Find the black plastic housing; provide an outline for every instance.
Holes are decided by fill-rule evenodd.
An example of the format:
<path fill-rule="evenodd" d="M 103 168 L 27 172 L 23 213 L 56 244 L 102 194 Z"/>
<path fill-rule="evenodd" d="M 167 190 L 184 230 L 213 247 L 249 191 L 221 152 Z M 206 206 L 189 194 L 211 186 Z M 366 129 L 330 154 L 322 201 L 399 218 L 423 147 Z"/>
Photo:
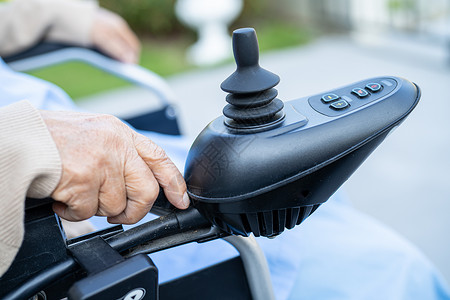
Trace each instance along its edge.
<path fill-rule="evenodd" d="M 273 236 L 300 223 L 313 212 L 336 191 L 383 140 L 392 129 L 401 123 L 417 104 L 420 97 L 419 87 L 409 81 L 398 77 L 379 77 L 366 80 L 313 96 L 285 102 L 285 119 L 274 127 L 257 127 L 244 130 L 236 130 L 225 125 L 226 118 L 220 117 L 211 122 L 199 135 L 190 149 L 186 165 L 185 172 L 189 195 L 195 207 L 212 222 L 227 232 L 246 236 L 253 232 L 255 236 Z M 349 109 L 336 111 L 320 100 L 322 95 L 335 92 L 349 103 Z M 380 82 L 383 86 L 382 92 L 371 94 L 362 100 L 350 92 L 353 88 L 367 85 L 372 82 Z"/>
<path fill-rule="evenodd" d="M 121 299 L 125 300 L 130 299 L 149 300 L 158 299 L 158 271 L 156 267 L 148 256 L 141 254 L 117 263 L 109 268 L 80 280 L 73 285 L 68 292 L 68 300 L 85 300 L 108 299 Z"/>
<path fill-rule="evenodd" d="M 27 202 L 27 209 L 25 213 L 25 233 L 23 242 L 15 258 L 14 262 L 8 270 L 0 279 L 0 300 L 11 290 L 23 281 L 28 279 L 34 276 L 42 270 L 67 259 L 68 255 L 66 251 L 59 251 L 65 248 L 65 238 L 58 218 L 55 218 L 51 204 L 47 199 L 39 199 L 41 202 Z"/>

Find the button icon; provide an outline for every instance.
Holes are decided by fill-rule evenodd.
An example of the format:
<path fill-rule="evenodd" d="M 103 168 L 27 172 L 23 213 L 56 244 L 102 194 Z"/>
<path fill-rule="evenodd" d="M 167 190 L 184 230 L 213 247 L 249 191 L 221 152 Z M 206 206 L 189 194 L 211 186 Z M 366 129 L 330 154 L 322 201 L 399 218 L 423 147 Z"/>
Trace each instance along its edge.
<path fill-rule="evenodd" d="M 143 299 L 146 293 L 145 289 L 141 288 L 137 288 L 129 292 L 122 298 L 120 299 L 127 300 L 139 300 Z"/>
<path fill-rule="evenodd" d="M 330 105 L 330 108 L 337 110 L 342 110 L 348 108 L 350 106 L 348 102 L 344 100 L 340 100 L 340 101 L 335 102 Z"/>
<path fill-rule="evenodd" d="M 381 90 L 382 88 L 381 84 L 377 83 L 370 83 L 366 85 L 366 89 L 370 90 L 372 92 L 377 92 Z"/>
<path fill-rule="evenodd" d="M 328 103 L 333 102 L 341 98 L 338 95 L 331 93 L 328 94 L 326 94 L 321 97 L 323 98 L 321 98 L 324 103 Z"/>
<path fill-rule="evenodd" d="M 365 89 L 359 88 L 355 88 L 350 92 L 355 95 L 359 97 L 359 98 L 363 98 L 368 96 L 369 94 Z"/>

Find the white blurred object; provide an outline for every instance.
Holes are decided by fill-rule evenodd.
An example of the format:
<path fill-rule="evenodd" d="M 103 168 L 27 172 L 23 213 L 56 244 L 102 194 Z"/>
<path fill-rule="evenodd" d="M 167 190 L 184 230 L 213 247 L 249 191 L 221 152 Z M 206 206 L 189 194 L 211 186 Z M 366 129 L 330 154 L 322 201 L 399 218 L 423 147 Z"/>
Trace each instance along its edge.
<path fill-rule="evenodd" d="M 175 6 L 175 11 L 177 16 L 183 23 L 197 31 L 198 35 L 198 41 L 188 49 L 187 57 L 190 62 L 197 65 L 212 65 L 231 57 L 232 52 L 231 47 L 231 41 L 228 32 L 228 26 L 240 13 L 242 9 L 242 0 L 178 0 Z"/>

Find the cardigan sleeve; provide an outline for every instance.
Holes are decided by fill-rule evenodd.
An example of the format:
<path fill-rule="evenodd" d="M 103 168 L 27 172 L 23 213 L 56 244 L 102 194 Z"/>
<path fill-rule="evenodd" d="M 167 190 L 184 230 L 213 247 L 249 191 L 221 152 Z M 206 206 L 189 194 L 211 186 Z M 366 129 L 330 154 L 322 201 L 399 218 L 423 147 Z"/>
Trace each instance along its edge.
<path fill-rule="evenodd" d="M 24 200 L 26 196 L 37 198 L 43 198 L 51 195 L 59 182 L 62 168 L 58 150 L 39 112 L 26 101 L 22 101 L 5 107 L 0 108 L 0 276 L 6 272 L 18 251 L 22 242 L 24 229 L 23 221 L 24 215 Z"/>

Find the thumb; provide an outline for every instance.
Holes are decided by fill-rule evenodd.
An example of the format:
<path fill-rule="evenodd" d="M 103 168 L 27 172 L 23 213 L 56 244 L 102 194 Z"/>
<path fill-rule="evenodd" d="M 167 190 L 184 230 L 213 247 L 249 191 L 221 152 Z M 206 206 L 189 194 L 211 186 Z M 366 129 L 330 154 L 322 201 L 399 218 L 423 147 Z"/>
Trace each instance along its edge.
<path fill-rule="evenodd" d="M 185 181 L 178 169 L 166 154 L 164 150 L 147 138 L 139 134 L 135 134 L 135 146 L 139 155 L 149 167 L 153 173 L 160 186 L 164 189 L 164 193 L 169 201 L 171 203 L 178 208 L 183 209 L 188 207 L 190 203 L 186 190 L 187 190 Z"/>

